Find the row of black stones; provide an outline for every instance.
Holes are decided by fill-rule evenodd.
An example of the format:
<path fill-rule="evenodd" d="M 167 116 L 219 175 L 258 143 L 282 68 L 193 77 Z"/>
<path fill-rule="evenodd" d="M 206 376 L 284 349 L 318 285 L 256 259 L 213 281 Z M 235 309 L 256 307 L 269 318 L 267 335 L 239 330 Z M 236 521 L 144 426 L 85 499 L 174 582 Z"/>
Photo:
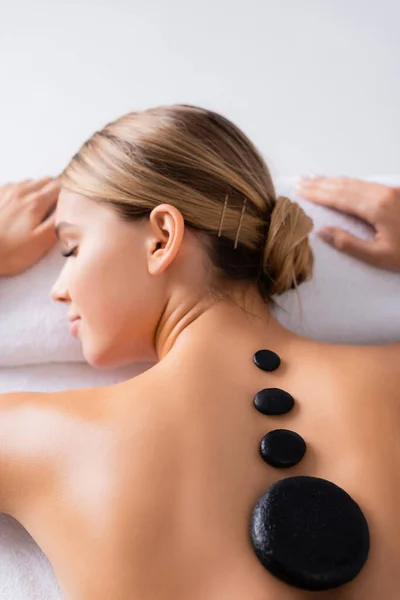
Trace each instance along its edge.
<path fill-rule="evenodd" d="M 257 501 L 251 517 L 251 540 L 257 556 L 265 568 L 275 576 L 290 585 L 312 591 L 328 590 L 343 585 L 356 577 L 366 562 L 369 550 L 369 532 L 367 522 L 359 506 L 342 488 L 331 482 L 317 477 L 297 476 L 274 482 Z M 293 466 L 303 458 L 307 446 L 302 437 L 290 430 L 276 429 L 266 434 L 261 440 L 260 454 L 267 463 L 278 468 Z M 254 398 L 254 407 L 264 415 L 282 415 L 292 410 L 294 403 L 293 396 L 275 387 L 259 391 Z M 281 365 L 280 357 L 269 349 L 256 352 L 253 359 L 256 366 L 265 371 L 274 371 Z"/>
<path fill-rule="evenodd" d="M 272 466 L 279 468 L 285 468 L 294 466 L 302 459 L 306 451 L 306 444 L 303 438 L 295 432 L 284 429 L 276 429 L 266 434 L 262 439 L 260 445 L 260 454 L 265 461 Z M 289 412 L 294 407 L 294 398 L 287 392 L 277 388 L 269 388 L 259 391 L 254 398 L 254 406 L 260 412 L 266 415 L 281 415 Z M 281 365 L 280 357 L 274 352 L 267 350 L 260 350 L 254 354 L 254 362 L 256 366 L 265 371 L 274 371 Z"/>

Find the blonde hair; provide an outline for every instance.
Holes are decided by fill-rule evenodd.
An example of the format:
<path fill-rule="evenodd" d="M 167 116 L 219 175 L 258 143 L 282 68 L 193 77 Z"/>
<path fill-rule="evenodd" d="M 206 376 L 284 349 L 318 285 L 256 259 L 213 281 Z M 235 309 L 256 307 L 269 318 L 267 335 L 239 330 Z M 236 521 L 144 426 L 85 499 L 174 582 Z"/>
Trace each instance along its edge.
<path fill-rule="evenodd" d="M 61 186 L 102 203 L 111 204 L 124 221 L 144 220 L 158 204 L 165 203 L 173 205 L 181 212 L 186 226 L 207 234 L 207 252 L 216 269 L 229 279 L 255 281 L 265 302 L 274 304 L 273 296 L 294 288 L 312 276 L 313 256 L 308 239 L 313 223 L 299 205 L 282 196 L 277 198 L 268 167 L 256 148 L 240 129 L 227 119 L 212 111 L 188 105 L 159 106 L 140 112 L 131 112 L 108 124 L 85 142 L 61 175 Z M 237 248 L 233 248 L 244 199 L 246 200 Z M 221 220 L 222 209 L 227 195 L 229 199 L 224 215 L 221 236 L 217 236 Z"/>

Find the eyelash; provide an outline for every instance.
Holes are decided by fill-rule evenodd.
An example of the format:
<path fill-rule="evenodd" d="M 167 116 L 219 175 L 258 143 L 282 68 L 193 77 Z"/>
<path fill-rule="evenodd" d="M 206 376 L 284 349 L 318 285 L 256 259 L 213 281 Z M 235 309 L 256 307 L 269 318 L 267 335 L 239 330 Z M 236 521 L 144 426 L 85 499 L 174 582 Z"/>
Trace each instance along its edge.
<path fill-rule="evenodd" d="M 78 248 L 76 247 L 71 250 L 65 253 L 61 253 L 62 256 L 64 257 L 68 257 L 72 256 L 75 251 Z"/>

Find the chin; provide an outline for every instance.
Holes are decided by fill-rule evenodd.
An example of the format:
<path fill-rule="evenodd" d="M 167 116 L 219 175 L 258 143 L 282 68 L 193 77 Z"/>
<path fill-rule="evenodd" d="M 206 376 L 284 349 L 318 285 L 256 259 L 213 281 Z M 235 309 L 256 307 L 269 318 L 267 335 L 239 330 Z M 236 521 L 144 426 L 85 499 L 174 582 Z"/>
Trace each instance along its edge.
<path fill-rule="evenodd" d="M 96 369 L 104 369 L 111 368 L 115 366 L 114 362 L 110 360 L 106 353 L 102 352 L 94 352 L 90 350 L 83 348 L 83 353 L 87 363 L 91 366 Z"/>
<path fill-rule="evenodd" d="M 126 363 L 121 363 L 117 361 L 112 361 L 100 356 L 92 357 L 94 356 L 88 357 L 85 356 L 86 362 L 94 368 L 100 370 L 117 368 L 121 366 Z"/>
<path fill-rule="evenodd" d="M 144 363 L 144 366 L 158 362 L 155 353 L 143 351 L 143 343 L 124 344 L 121 340 L 121 336 L 113 336 L 107 338 L 104 334 L 95 338 L 86 339 L 82 346 L 82 351 L 86 362 L 94 368 L 99 370 L 108 369 L 115 369 L 126 366 Z"/>
<path fill-rule="evenodd" d="M 114 369 L 125 366 L 134 362 L 131 358 L 127 358 L 112 356 L 106 352 L 99 352 L 95 353 L 86 351 L 84 351 L 84 355 L 87 363 L 93 367 L 93 368 L 101 370 L 106 369 Z"/>

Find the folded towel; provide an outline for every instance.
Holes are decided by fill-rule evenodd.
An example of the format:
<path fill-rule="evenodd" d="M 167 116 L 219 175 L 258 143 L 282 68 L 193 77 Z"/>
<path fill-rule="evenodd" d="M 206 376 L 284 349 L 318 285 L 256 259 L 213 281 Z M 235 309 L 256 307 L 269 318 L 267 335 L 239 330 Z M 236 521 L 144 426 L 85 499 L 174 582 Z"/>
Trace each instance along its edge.
<path fill-rule="evenodd" d="M 315 275 L 313 280 L 300 286 L 299 290 L 303 311 L 303 321 L 300 317 L 296 293 L 290 292 L 278 298 L 281 309 L 275 314 L 283 324 L 302 335 L 333 342 L 364 343 L 382 343 L 400 339 L 400 275 L 374 268 L 336 251 L 317 238 L 314 231 L 310 237 L 316 256 Z M 16 276 L 0 278 L 0 367 L 47 363 L 85 362 L 80 340 L 69 335 L 66 305 L 52 301 L 49 293 L 65 261 L 56 245 L 50 252 L 28 270 Z M 296 196 L 293 189 L 294 178 L 277 180 L 276 186 L 279 193 L 284 194 L 299 202 L 314 221 L 316 228 L 326 225 L 339 225 L 363 237 L 369 237 L 373 234 L 371 228 L 354 218 L 314 204 Z M 400 176 L 390 176 L 370 179 L 400 185 Z"/>

